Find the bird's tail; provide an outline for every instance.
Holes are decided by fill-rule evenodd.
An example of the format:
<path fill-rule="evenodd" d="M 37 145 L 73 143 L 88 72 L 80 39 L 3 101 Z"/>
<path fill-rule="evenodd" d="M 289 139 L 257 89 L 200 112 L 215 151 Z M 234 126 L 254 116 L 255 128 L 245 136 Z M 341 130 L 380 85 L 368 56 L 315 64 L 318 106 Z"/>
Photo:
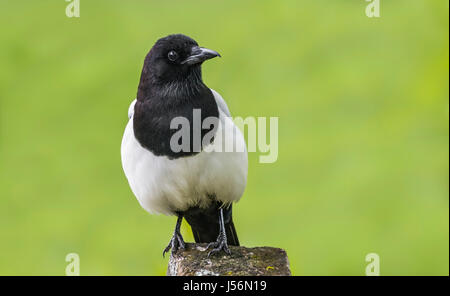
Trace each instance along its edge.
<path fill-rule="evenodd" d="M 208 227 L 209 228 L 203 227 L 197 227 L 191 226 L 194 237 L 196 243 L 208 243 L 216 241 L 219 231 L 213 231 Z M 234 224 L 232 221 L 229 223 L 225 224 L 225 228 L 226 232 L 228 246 L 229 245 L 239 246 L 239 242 L 235 228 Z"/>
<path fill-rule="evenodd" d="M 219 234 L 219 211 L 220 205 L 216 204 L 204 209 L 192 208 L 184 213 L 184 217 L 191 226 L 194 238 L 196 243 L 208 243 L 216 241 Z M 223 208 L 224 222 L 228 245 L 240 246 L 236 230 L 232 218 L 232 205 Z"/>

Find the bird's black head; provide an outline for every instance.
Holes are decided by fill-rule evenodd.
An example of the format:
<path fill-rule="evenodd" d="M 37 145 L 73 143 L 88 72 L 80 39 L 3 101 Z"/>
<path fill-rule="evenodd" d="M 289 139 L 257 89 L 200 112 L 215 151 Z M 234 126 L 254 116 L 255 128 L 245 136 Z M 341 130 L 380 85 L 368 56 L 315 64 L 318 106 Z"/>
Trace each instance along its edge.
<path fill-rule="evenodd" d="M 157 41 L 148 54 L 145 59 L 137 94 L 137 101 L 134 107 L 133 126 L 135 136 L 141 145 L 156 155 L 175 158 L 194 155 L 203 149 L 203 138 L 210 132 L 218 127 L 219 110 L 212 91 L 203 83 L 201 76 L 201 64 L 206 60 L 219 56 L 218 52 L 197 46 L 197 42 L 184 35 L 179 34 L 168 36 Z M 190 141 L 188 151 L 173 151 L 171 140 L 177 130 L 172 128 L 172 119 L 180 117 L 187 119 L 190 125 L 189 132 L 189 139 L 195 139 L 197 134 L 201 132 L 201 142 Z M 195 124 L 194 115 L 196 109 L 201 111 L 200 123 L 206 118 L 213 118 L 217 122 L 210 128 L 200 128 Z"/>
<path fill-rule="evenodd" d="M 201 65 L 204 61 L 221 55 L 215 51 L 200 47 L 196 41 L 189 37 L 181 34 L 174 34 L 160 39 L 156 42 L 146 57 L 144 62 L 138 94 L 138 98 L 151 90 L 149 88 L 157 89 L 166 87 L 170 85 L 177 87 L 177 84 L 189 84 L 202 83 L 201 74 Z"/>

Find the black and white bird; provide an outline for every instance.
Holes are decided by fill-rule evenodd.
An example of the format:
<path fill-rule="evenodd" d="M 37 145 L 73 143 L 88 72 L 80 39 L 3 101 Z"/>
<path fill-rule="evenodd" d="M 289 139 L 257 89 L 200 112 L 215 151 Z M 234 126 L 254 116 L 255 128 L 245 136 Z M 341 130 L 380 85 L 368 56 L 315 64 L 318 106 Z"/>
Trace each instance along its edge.
<path fill-rule="evenodd" d="M 232 219 L 232 203 L 240 200 L 246 186 L 248 165 L 246 146 L 242 133 L 233 122 L 226 102 L 217 92 L 207 87 L 202 80 L 201 66 L 204 61 L 221 56 L 215 51 L 200 47 L 195 40 L 180 33 L 159 39 L 146 56 L 142 71 L 136 99 L 131 104 L 128 111 L 129 121 L 124 132 L 121 148 L 122 165 L 132 191 L 143 208 L 150 213 L 158 213 L 177 216 L 175 231 L 163 255 L 172 248 L 172 252 L 186 248 L 180 229 L 183 217 L 190 224 L 196 243 L 209 243 L 208 248 L 213 248 L 208 256 L 221 250 L 230 253 L 228 245 L 240 245 Z M 178 129 L 171 128 L 172 119 L 181 117 L 189 119 L 191 140 L 198 131 L 202 140 L 212 133 L 213 137 L 197 146 L 191 141 L 188 149 L 174 151 L 171 140 Z M 195 109 L 201 111 L 201 120 L 212 118 L 217 121 L 208 128 L 196 129 L 194 114 Z M 225 145 L 230 139 L 235 146 L 232 152 L 226 152 Z"/>

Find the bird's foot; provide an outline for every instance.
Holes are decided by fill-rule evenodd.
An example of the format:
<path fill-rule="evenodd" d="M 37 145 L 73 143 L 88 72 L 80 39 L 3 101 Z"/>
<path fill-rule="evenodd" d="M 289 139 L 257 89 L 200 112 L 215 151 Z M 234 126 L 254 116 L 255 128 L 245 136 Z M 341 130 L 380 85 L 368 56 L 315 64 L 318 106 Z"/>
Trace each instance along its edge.
<path fill-rule="evenodd" d="M 166 252 L 167 252 L 171 249 L 172 254 L 177 252 L 179 249 L 184 250 L 185 248 L 185 243 L 183 238 L 180 232 L 179 231 L 175 231 L 169 243 L 163 252 L 163 257 L 164 257 Z"/>
<path fill-rule="evenodd" d="M 211 255 L 220 251 L 223 251 L 230 256 L 231 252 L 229 249 L 226 236 L 224 232 L 220 232 L 218 237 L 216 241 L 214 242 L 212 242 L 207 245 L 207 249 L 211 248 L 209 247 L 213 247 L 213 248 L 208 254 L 207 256 L 209 259 L 210 255 Z"/>

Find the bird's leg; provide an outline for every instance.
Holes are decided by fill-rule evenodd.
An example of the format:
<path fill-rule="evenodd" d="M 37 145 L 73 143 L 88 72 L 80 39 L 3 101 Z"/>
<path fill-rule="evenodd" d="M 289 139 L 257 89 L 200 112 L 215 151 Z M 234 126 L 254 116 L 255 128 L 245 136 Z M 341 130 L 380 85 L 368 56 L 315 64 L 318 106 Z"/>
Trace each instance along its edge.
<path fill-rule="evenodd" d="M 185 250 L 185 243 L 182 236 L 180 232 L 180 229 L 183 217 L 181 214 L 177 214 L 178 216 L 176 225 L 174 233 L 169 243 L 163 252 L 163 258 L 165 254 L 165 253 L 172 249 L 172 253 L 178 252 L 176 251 L 179 249 Z"/>
<path fill-rule="evenodd" d="M 215 247 L 208 253 L 208 257 L 212 254 L 218 252 L 222 250 L 226 253 L 230 255 L 231 251 L 230 252 L 227 242 L 227 238 L 224 223 L 223 213 L 223 209 L 221 207 L 219 210 L 219 226 L 220 228 L 218 237 L 216 241 L 212 242 L 207 245 L 207 249 L 211 248 L 209 247 Z"/>

